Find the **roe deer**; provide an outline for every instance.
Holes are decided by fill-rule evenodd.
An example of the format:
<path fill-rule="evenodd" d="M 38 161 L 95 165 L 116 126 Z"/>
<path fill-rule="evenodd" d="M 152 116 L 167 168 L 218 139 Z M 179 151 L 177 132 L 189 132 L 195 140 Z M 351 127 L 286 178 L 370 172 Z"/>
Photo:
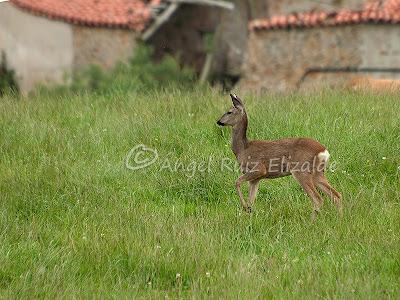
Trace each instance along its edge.
<path fill-rule="evenodd" d="M 342 213 L 341 194 L 334 189 L 329 183 L 324 175 L 324 171 L 330 155 L 327 149 L 321 143 L 309 138 L 287 138 L 269 141 L 259 140 L 248 140 L 246 134 L 248 122 L 246 111 L 243 102 L 234 94 L 230 94 L 234 106 L 224 114 L 216 123 L 221 126 L 232 126 L 233 130 L 231 147 L 241 168 L 243 175 L 238 178 L 236 182 L 236 187 L 240 200 L 242 206 L 245 211 L 250 212 L 254 203 L 258 189 L 260 180 L 264 178 L 276 178 L 291 175 L 298 181 L 304 190 L 312 200 L 313 204 L 313 208 L 312 219 L 315 219 L 323 204 L 323 199 L 316 188 L 318 188 L 329 196 L 336 206 L 340 214 Z M 246 203 L 241 190 L 241 184 L 247 180 L 250 186 L 248 203 Z"/>

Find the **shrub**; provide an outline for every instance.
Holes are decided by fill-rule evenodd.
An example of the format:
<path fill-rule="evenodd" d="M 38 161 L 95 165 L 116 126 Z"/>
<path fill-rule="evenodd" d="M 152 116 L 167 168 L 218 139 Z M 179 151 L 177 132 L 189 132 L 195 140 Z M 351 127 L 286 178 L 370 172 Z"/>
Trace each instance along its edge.
<path fill-rule="evenodd" d="M 175 58 L 168 56 L 158 63 L 153 62 L 151 58 L 152 54 L 152 49 L 147 46 L 141 44 L 136 47 L 134 55 L 128 63 L 118 63 L 113 70 L 109 72 L 104 71 L 98 66 L 92 66 L 80 73 L 75 75 L 73 82 L 71 87 L 73 91 L 85 90 L 98 91 L 103 91 L 116 89 L 125 90 L 145 90 L 161 88 L 169 86 L 189 87 L 194 83 L 195 75 L 193 71 L 185 67 L 180 67 L 178 62 Z"/>
<path fill-rule="evenodd" d="M 15 77 L 14 71 L 9 69 L 7 65 L 6 55 L 5 54 L 3 50 L 1 54 L 0 67 L 0 96 L 2 96 L 6 91 L 18 92 L 18 86 Z"/>

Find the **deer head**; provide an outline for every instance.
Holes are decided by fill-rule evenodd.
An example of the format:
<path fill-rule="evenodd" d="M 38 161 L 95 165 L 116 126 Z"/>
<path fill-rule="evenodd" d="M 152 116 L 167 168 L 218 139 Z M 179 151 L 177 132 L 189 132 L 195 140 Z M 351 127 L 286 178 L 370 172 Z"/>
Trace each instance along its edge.
<path fill-rule="evenodd" d="M 226 112 L 217 122 L 218 125 L 223 126 L 234 126 L 241 122 L 245 116 L 246 114 L 243 103 L 239 97 L 238 97 L 234 94 L 230 94 L 233 103 L 233 107 Z"/>

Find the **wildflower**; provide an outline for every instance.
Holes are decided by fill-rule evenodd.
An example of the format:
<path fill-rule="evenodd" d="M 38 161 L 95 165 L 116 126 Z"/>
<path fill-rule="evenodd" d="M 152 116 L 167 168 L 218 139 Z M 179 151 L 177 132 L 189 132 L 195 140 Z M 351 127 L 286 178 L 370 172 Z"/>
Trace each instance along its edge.
<path fill-rule="evenodd" d="M 210 272 L 206 272 L 206 277 L 210 278 L 209 277 L 211 276 Z"/>

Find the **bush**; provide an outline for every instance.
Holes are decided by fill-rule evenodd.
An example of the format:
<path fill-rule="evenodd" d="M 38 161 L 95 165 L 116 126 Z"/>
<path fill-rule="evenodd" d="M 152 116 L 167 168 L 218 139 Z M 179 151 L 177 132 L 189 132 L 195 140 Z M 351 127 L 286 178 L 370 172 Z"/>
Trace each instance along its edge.
<path fill-rule="evenodd" d="M 15 79 L 15 75 L 13 70 L 8 69 L 6 57 L 4 52 L 1 53 L 0 68 L 0 96 L 2 96 L 6 91 L 18 92 L 18 87 L 17 83 Z"/>
<path fill-rule="evenodd" d="M 75 75 L 73 82 L 71 87 L 73 91 L 85 90 L 98 91 L 102 91 L 118 89 L 123 90 L 145 90 L 161 88 L 169 86 L 189 87 L 194 83 L 195 75 L 193 71 L 184 67 L 180 67 L 176 59 L 170 56 L 164 58 L 161 62 L 157 63 L 153 62 L 151 58 L 152 54 L 152 49 L 147 46 L 140 44 L 135 50 L 133 58 L 127 63 L 120 63 L 110 72 L 103 71 L 99 66 L 92 66 L 85 71 Z"/>

